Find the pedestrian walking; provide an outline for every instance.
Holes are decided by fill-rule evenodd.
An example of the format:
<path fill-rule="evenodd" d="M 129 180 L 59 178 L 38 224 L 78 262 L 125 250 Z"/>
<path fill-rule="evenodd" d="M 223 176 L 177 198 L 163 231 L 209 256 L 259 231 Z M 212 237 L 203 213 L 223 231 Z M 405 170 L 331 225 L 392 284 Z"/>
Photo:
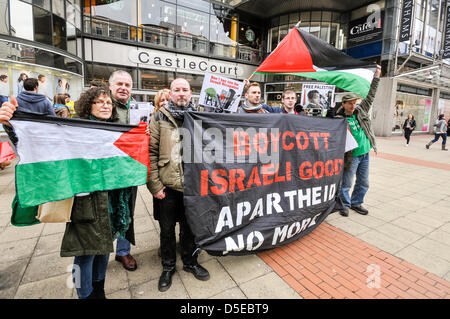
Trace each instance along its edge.
<path fill-rule="evenodd" d="M 429 149 L 431 145 L 439 140 L 439 138 L 442 138 L 442 149 L 443 151 L 447 151 L 449 150 L 444 147 L 446 146 L 447 134 L 448 125 L 444 118 L 444 114 L 440 114 L 434 125 L 435 131 L 435 136 L 433 140 L 426 144 L 426 149 Z"/>
<path fill-rule="evenodd" d="M 416 122 L 413 114 L 408 114 L 408 116 L 403 125 L 404 135 L 406 142 L 405 146 L 407 147 L 409 146 L 410 138 L 411 135 L 416 126 Z"/>

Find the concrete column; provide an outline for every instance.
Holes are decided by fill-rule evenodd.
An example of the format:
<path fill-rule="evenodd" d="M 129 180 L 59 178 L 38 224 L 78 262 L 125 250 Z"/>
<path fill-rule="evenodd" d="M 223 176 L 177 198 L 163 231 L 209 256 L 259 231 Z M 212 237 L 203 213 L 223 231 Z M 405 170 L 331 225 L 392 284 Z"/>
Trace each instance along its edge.
<path fill-rule="evenodd" d="M 379 84 L 372 109 L 372 125 L 374 132 L 376 136 L 384 137 L 388 137 L 392 135 L 392 126 L 394 110 L 396 95 L 397 84 L 397 80 L 392 77 L 385 77 L 381 78 Z"/>
<path fill-rule="evenodd" d="M 439 102 L 440 90 L 439 88 L 435 88 L 434 90 L 433 88 L 433 93 L 432 107 L 430 117 L 429 134 L 435 135 L 434 134 L 434 126 L 433 126 L 438 116 L 438 110 Z"/>

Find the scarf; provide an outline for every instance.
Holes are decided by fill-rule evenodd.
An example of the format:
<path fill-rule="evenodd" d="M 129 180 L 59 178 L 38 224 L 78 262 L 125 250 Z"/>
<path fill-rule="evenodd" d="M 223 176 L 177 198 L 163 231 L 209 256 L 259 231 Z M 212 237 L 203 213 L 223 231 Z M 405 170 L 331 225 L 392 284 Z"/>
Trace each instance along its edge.
<path fill-rule="evenodd" d="M 110 223 L 113 240 L 117 239 L 119 237 L 125 238 L 126 232 L 127 232 L 131 222 L 129 201 L 131 197 L 131 187 L 127 188 L 112 190 L 108 192 L 108 206 Z"/>
<path fill-rule="evenodd" d="M 262 105 L 261 103 L 256 106 L 249 106 L 247 102 L 247 100 L 245 100 L 242 106 L 242 107 L 246 113 L 267 113 L 267 111 L 263 109 Z"/>
<path fill-rule="evenodd" d="M 196 111 L 196 110 L 194 106 L 190 101 L 189 105 L 181 109 L 174 105 L 172 101 L 168 101 L 170 102 L 166 105 L 166 109 L 172 116 L 177 122 L 182 124 L 184 120 L 184 114 L 187 112 Z"/>

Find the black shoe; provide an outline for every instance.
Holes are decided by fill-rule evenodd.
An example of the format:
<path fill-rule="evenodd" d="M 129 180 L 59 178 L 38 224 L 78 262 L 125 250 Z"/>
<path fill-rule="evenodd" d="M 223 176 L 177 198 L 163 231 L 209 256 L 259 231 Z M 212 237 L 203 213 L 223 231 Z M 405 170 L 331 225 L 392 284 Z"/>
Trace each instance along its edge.
<path fill-rule="evenodd" d="M 366 215 L 370 212 L 368 210 L 361 206 L 351 206 L 351 210 L 352 209 L 360 214 L 365 215 Z"/>
<path fill-rule="evenodd" d="M 93 289 L 91 293 L 86 299 L 106 299 L 104 288 L 105 279 L 101 281 L 95 282 L 92 283 Z"/>
<path fill-rule="evenodd" d="M 204 281 L 209 280 L 210 276 L 208 270 L 205 269 L 205 268 L 198 264 L 194 265 L 184 265 L 183 268 L 184 271 L 193 273 L 196 279 Z"/>
<path fill-rule="evenodd" d="M 158 286 L 158 290 L 161 292 L 167 291 L 170 287 L 172 282 L 172 277 L 175 272 L 175 268 L 171 270 L 163 270 L 163 271 L 159 279 Z"/>
<path fill-rule="evenodd" d="M 340 215 L 346 217 L 350 216 L 349 215 L 349 210 L 347 206 L 343 206 L 342 210 L 339 211 Z"/>

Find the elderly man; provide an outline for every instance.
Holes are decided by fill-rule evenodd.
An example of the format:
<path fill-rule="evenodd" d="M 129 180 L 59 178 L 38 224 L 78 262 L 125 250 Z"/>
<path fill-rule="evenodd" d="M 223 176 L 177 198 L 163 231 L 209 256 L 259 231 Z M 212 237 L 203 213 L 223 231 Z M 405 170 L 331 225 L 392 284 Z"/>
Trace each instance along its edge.
<path fill-rule="evenodd" d="M 358 144 L 358 147 L 346 153 L 344 160 L 345 162 L 340 195 L 344 207 L 340 214 L 347 217 L 349 213 L 349 207 L 358 213 L 364 215 L 368 215 L 368 210 L 362 206 L 364 199 L 369 187 L 369 153 L 372 148 L 376 151 L 375 136 L 372 129 L 369 113 L 372 106 L 378 85 L 381 72 L 381 67 L 378 65 L 367 96 L 358 106 L 359 95 L 352 93 L 345 94 L 342 98 L 342 105 L 335 115 L 346 117 L 351 132 Z M 349 193 L 356 174 L 356 182 L 351 197 Z"/>
<path fill-rule="evenodd" d="M 150 125 L 150 177 L 147 186 L 149 191 L 153 194 L 156 206 L 155 214 L 160 215 L 154 217 L 159 221 L 160 229 L 160 239 L 161 255 L 163 270 L 158 283 L 158 289 L 162 292 L 170 288 L 172 281 L 172 277 L 176 269 L 176 246 L 175 227 L 177 220 L 180 225 L 180 234 L 181 256 L 184 271 L 191 272 L 198 280 L 208 280 L 210 276 L 208 271 L 198 264 L 194 236 L 186 220 L 183 198 L 183 186 L 184 180 L 181 150 L 181 142 L 179 130 L 183 123 L 185 112 L 196 110 L 191 101 L 192 92 L 188 81 L 182 78 L 177 78 L 170 85 L 170 100 L 167 106 L 158 110 L 152 117 Z"/>
<path fill-rule="evenodd" d="M 109 81 L 111 94 L 113 103 L 115 106 L 119 116 L 119 120 L 118 123 L 125 124 L 129 124 L 130 122 L 129 106 L 131 101 L 132 79 L 131 75 L 127 72 L 122 70 L 116 70 L 110 76 Z M 131 248 L 130 242 L 122 237 L 118 237 L 116 245 L 116 253 L 115 260 L 121 262 L 124 268 L 129 271 L 133 271 L 137 269 L 137 263 L 133 256 L 130 254 Z M 131 207 L 130 215 L 133 216 L 137 192 L 137 187 L 131 187 L 130 207 Z M 129 232 L 134 232 L 133 224 L 131 222 Z"/>

